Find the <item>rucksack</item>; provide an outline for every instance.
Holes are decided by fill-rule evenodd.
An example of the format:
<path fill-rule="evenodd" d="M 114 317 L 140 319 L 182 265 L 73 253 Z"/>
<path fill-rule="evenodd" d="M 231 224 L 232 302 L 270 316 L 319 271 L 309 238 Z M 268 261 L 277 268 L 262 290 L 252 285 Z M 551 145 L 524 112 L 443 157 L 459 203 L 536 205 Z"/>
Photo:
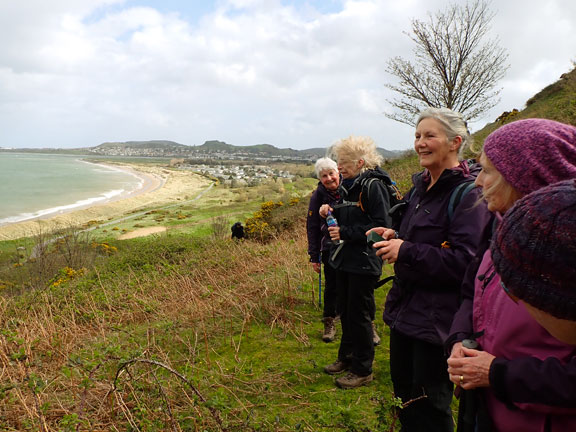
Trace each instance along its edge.
<path fill-rule="evenodd" d="M 385 176 L 384 178 L 378 177 L 374 177 L 366 178 L 361 181 L 361 185 L 362 189 L 359 195 L 359 199 L 358 203 L 362 211 L 365 211 L 362 202 L 363 196 L 367 200 L 364 202 L 369 202 L 370 190 L 372 184 L 376 181 L 382 183 L 384 187 L 388 194 L 390 204 L 390 208 L 391 208 L 402 202 L 403 197 L 400 191 L 397 187 L 395 182 L 389 177 Z"/>
<path fill-rule="evenodd" d="M 338 208 L 350 206 L 356 206 L 360 208 L 362 212 L 366 212 L 365 207 L 370 200 L 370 192 L 372 184 L 375 182 L 381 183 L 388 196 L 390 205 L 390 209 L 403 202 L 403 198 L 401 193 L 397 187 L 395 182 L 387 175 L 383 177 L 373 177 L 363 178 L 360 183 L 361 189 L 358 200 L 353 202 L 344 200 L 342 203 L 334 205 L 334 208 Z"/>

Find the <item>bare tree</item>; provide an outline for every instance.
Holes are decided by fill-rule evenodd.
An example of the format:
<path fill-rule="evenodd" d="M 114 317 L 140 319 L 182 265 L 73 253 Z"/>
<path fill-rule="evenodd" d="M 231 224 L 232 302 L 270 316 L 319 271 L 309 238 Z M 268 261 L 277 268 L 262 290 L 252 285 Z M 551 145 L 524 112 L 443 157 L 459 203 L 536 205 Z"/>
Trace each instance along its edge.
<path fill-rule="evenodd" d="M 415 61 L 411 62 L 400 57 L 396 57 L 388 61 L 386 71 L 400 79 L 398 84 L 386 84 L 386 86 L 399 94 L 400 98 L 388 101 L 397 112 L 385 114 L 388 118 L 414 126 L 415 118 L 424 107 L 446 107 L 460 112 L 467 121 L 476 118 L 499 102 L 500 89 L 495 89 L 497 83 L 504 75 L 509 66 L 505 63 L 508 56 L 504 49 L 499 47 L 498 39 L 484 41 L 490 27 L 490 23 L 495 14 L 489 10 L 489 4 L 481 0 L 474 0 L 465 4 L 452 4 L 445 11 L 429 14 L 428 21 L 412 20 L 412 34 L 406 33 L 415 43 Z"/>

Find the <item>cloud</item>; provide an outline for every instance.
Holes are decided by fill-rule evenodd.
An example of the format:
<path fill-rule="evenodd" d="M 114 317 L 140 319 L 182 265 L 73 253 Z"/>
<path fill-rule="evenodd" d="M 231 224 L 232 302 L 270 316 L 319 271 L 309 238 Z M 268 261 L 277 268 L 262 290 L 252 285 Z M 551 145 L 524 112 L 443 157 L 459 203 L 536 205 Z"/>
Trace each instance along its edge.
<path fill-rule="evenodd" d="M 405 0 L 401 2 L 312 0 L 305 1 L 219 0 L 209 12 L 186 20 L 187 14 L 154 7 L 154 0 L 125 2 L 121 0 L 31 0 L 0 3 L 0 36 L 4 42 L 0 47 L 0 146 L 38 146 L 71 147 L 94 145 L 111 140 L 170 139 L 187 144 L 200 144 L 209 139 L 220 139 L 239 146 L 266 142 L 281 147 L 305 148 L 329 145 L 338 138 L 352 134 L 372 135 L 383 148 L 406 148 L 411 145 L 412 129 L 385 118 L 386 98 L 392 97 L 383 84 L 392 78 L 385 74 L 385 62 L 395 54 L 410 58 L 412 47 L 409 37 L 401 32 L 410 30 L 410 18 L 426 18 L 426 11 L 444 7 L 448 1 Z M 572 36 L 576 13 L 571 1 L 548 2 L 545 9 L 529 6 L 536 1 L 513 0 L 499 5 L 493 29 L 510 53 L 511 68 L 503 84 L 502 103 L 489 115 L 493 117 L 521 102 L 568 70 L 573 57 Z"/>

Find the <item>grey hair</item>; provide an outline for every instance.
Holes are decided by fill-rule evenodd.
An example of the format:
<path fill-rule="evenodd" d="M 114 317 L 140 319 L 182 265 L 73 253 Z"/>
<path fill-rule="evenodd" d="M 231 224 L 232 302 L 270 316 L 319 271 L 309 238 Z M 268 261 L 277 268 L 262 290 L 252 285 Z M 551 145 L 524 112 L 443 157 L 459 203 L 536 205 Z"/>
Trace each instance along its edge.
<path fill-rule="evenodd" d="M 314 167 L 317 178 L 320 178 L 320 174 L 324 171 L 334 170 L 334 171 L 338 172 L 338 170 L 337 163 L 333 160 L 327 157 L 324 157 L 317 160 Z"/>
<path fill-rule="evenodd" d="M 449 141 L 451 141 L 458 136 L 459 136 L 463 139 L 458 152 L 459 157 L 462 157 L 466 148 L 472 146 L 472 142 L 473 140 L 468 129 L 467 124 L 461 114 L 450 109 L 446 108 L 435 108 L 431 107 L 423 110 L 419 115 L 416 125 L 417 125 L 423 120 L 429 118 L 435 119 L 443 125 L 446 134 Z"/>

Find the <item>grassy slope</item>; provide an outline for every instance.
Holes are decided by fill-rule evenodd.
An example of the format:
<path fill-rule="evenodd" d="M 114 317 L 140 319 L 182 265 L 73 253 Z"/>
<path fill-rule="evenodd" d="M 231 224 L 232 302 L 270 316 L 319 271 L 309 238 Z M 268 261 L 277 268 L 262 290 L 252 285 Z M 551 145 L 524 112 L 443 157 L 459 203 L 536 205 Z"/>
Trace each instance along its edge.
<path fill-rule="evenodd" d="M 331 378 L 322 372 L 322 366 L 336 359 L 337 344 L 321 343 L 320 309 L 317 303 L 317 282 L 307 262 L 302 215 L 291 231 L 267 245 L 250 242 L 213 241 L 174 234 L 161 239 L 147 238 L 124 242 L 116 254 L 100 263 L 92 272 L 44 290 L 30 292 L 1 300 L 2 338 L 0 354 L 4 376 L 0 390 L 0 427 L 9 430 L 76 430 L 141 430 L 219 430 L 218 421 L 228 430 L 365 430 L 376 430 L 378 397 L 390 396 L 386 347 L 377 348 L 375 384 L 353 392 L 336 391 Z M 159 362 L 182 375 L 186 380 L 149 361 Z M 139 359 L 123 369 L 123 360 Z M 379 289 L 378 300 L 381 309 L 384 293 Z M 292 210 L 305 215 L 305 206 Z"/>
<path fill-rule="evenodd" d="M 516 116 L 511 120 L 517 120 L 529 118 L 547 118 L 576 126 L 576 68 L 565 74 L 556 82 L 547 87 L 528 100 L 524 109 Z M 475 141 L 480 147 L 484 140 L 489 134 L 500 126 L 499 122 L 495 122 L 489 124 L 474 134 Z"/>

